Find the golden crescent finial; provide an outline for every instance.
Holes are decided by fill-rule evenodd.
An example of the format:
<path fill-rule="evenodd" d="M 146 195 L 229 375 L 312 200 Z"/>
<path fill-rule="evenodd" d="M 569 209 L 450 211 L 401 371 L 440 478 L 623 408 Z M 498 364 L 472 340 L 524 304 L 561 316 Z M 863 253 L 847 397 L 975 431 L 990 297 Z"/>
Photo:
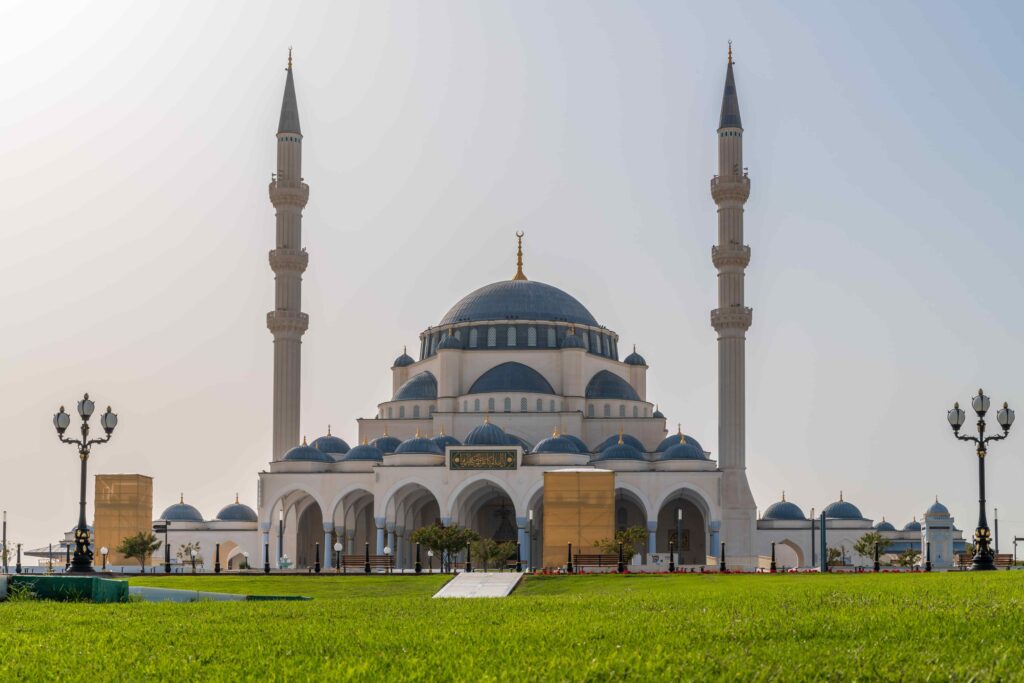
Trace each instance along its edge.
<path fill-rule="evenodd" d="M 239 504 L 240 500 L 239 499 L 239 495 L 236 491 L 235 505 Z"/>
<path fill-rule="evenodd" d="M 179 503 L 182 504 L 184 503 L 183 496 L 183 491 L 180 495 Z"/>
<path fill-rule="evenodd" d="M 331 426 L 330 424 L 328 425 L 327 436 L 331 436 Z"/>
<path fill-rule="evenodd" d="M 292 47 L 290 46 L 288 50 L 288 64 L 287 68 L 290 72 L 292 69 Z"/>
<path fill-rule="evenodd" d="M 304 446 L 308 446 L 306 437 L 304 434 L 302 445 Z"/>
<path fill-rule="evenodd" d="M 524 235 L 523 231 L 517 231 L 516 234 L 518 242 L 517 259 L 517 271 L 512 281 L 525 281 L 527 279 L 523 271 L 523 260 L 522 239 Z"/>
<path fill-rule="evenodd" d="M 728 42 L 728 64 L 731 65 L 733 64 L 732 49 L 732 42 L 730 39 Z"/>
<path fill-rule="evenodd" d="M 785 502 L 785 492 L 783 489 L 782 493 L 782 497 L 781 498 L 782 502 Z"/>

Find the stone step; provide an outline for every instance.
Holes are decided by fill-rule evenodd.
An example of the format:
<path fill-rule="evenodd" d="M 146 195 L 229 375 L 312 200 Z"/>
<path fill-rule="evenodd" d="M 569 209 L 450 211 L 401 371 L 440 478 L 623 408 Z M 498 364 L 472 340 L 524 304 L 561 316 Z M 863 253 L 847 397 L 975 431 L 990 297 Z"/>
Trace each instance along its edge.
<path fill-rule="evenodd" d="M 459 574 L 439 590 L 433 597 L 438 598 L 500 598 L 508 596 L 514 589 L 523 576 L 523 572 L 477 572 L 467 573 L 463 572 Z"/>

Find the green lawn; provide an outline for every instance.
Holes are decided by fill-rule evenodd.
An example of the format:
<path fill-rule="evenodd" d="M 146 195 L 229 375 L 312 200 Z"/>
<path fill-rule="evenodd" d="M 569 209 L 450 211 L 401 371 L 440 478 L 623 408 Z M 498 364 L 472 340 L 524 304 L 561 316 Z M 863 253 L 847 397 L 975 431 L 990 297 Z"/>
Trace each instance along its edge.
<path fill-rule="evenodd" d="M 7 680 L 72 679 L 338 680 L 441 681 L 514 680 L 856 680 L 1008 680 L 1024 678 L 1024 571 L 985 574 L 681 576 L 528 577 L 512 597 L 502 600 L 430 600 L 444 577 L 188 577 L 135 579 L 139 584 L 249 593 L 309 595 L 313 602 L 293 602 L 92 605 L 27 602 L 0 604 L 0 676 Z"/>

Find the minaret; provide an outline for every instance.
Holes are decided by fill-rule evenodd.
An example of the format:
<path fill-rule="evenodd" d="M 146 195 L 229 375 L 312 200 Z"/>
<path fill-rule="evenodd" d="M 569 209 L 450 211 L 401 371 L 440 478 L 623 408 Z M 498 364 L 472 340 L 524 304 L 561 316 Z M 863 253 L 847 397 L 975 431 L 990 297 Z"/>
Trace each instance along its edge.
<path fill-rule="evenodd" d="M 730 42 L 726 77 L 718 132 L 719 172 L 711 181 L 711 194 L 718 208 L 718 244 L 712 247 L 712 261 L 718 272 L 718 307 L 711 312 L 711 324 L 718 334 L 719 434 L 719 465 L 723 472 L 722 493 L 723 518 L 722 539 L 726 544 L 726 553 L 742 563 L 753 557 L 756 509 L 745 472 L 745 334 L 752 321 L 752 310 L 744 305 L 744 271 L 750 260 L 750 248 L 744 244 L 743 227 L 744 205 L 750 193 L 750 182 L 743 164 L 742 151 L 743 131 L 733 70 L 732 50 Z"/>
<path fill-rule="evenodd" d="M 299 437 L 301 364 L 300 360 L 301 338 L 308 326 L 308 315 L 301 311 L 301 280 L 308 263 L 308 255 L 302 246 L 301 235 L 302 211 L 307 202 L 309 190 L 301 175 L 301 134 L 293 76 L 291 50 L 289 49 L 287 73 L 277 138 L 277 170 L 269 186 L 270 199 L 276 210 L 276 248 L 269 252 L 270 265 L 275 275 L 275 307 L 267 316 L 267 325 L 274 338 L 273 421 L 273 460 L 278 460 L 291 448 L 298 445 Z"/>

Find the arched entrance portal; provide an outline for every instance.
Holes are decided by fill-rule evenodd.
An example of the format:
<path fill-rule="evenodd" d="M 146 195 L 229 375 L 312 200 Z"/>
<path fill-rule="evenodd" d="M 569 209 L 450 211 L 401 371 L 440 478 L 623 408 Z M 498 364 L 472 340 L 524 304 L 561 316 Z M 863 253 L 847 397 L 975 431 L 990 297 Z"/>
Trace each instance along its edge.
<path fill-rule="evenodd" d="M 800 546 L 795 542 L 789 539 L 785 539 L 776 542 L 776 565 L 781 570 L 804 566 L 804 554 Z"/>
<path fill-rule="evenodd" d="M 647 530 L 648 515 L 645 505 L 638 495 L 628 489 L 622 488 L 615 488 L 615 509 L 614 528 L 616 532 L 623 531 L 628 528 L 639 527 Z M 631 563 L 633 556 L 639 553 L 642 562 L 646 562 L 648 546 L 646 542 L 640 542 L 633 548 L 624 548 L 625 562 Z"/>
<path fill-rule="evenodd" d="M 310 498 L 298 507 L 298 519 L 296 537 L 295 566 L 299 568 L 314 567 L 317 544 L 322 545 L 324 540 L 323 517 L 319 505 Z M 324 548 L 319 547 L 319 559 L 322 565 Z"/>
<path fill-rule="evenodd" d="M 705 565 L 708 546 L 706 513 L 702 502 L 686 490 L 681 490 L 664 502 L 659 510 L 657 524 L 657 549 L 659 553 L 669 553 L 669 540 L 672 540 L 674 552 L 679 553 L 678 565 Z"/>
<path fill-rule="evenodd" d="M 440 509 L 438 501 L 432 492 L 422 485 L 415 483 L 409 483 L 400 487 L 387 502 L 386 511 L 386 526 L 388 533 L 388 543 L 393 549 L 395 557 L 395 566 L 401 568 L 413 568 L 416 562 L 415 545 L 411 538 L 413 531 L 440 522 Z M 421 563 L 426 563 L 426 558 L 421 554 L 420 559 Z"/>
<path fill-rule="evenodd" d="M 480 480 L 468 486 L 460 492 L 453 507 L 453 519 L 458 524 L 476 531 L 483 538 L 489 538 L 499 542 L 516 541 L 518 537 L 515 506 L 509 494 L 499 485 L 488 480 Z"/>

